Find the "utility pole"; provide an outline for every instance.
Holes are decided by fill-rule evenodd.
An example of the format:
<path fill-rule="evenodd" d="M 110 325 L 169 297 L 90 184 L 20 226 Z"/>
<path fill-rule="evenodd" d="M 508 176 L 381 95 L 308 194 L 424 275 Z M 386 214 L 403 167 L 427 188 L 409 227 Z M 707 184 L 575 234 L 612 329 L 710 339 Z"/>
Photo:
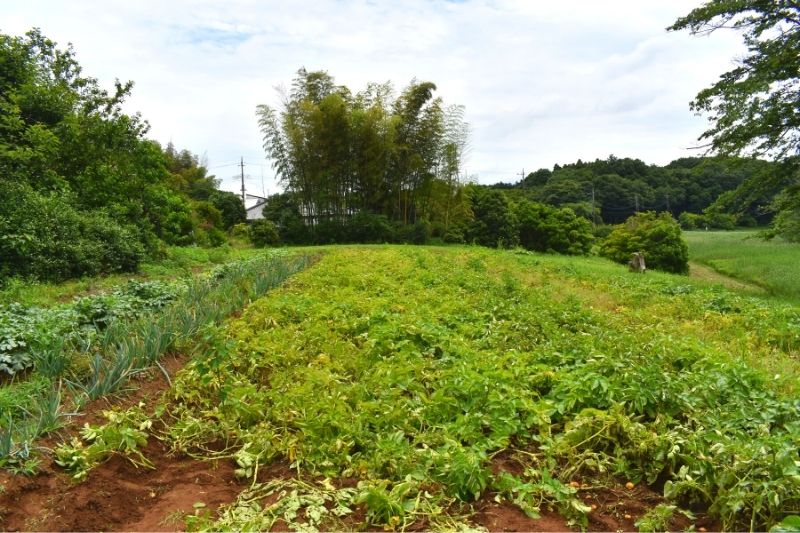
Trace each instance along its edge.
<path fill-rule="evenodd" d="M 245 186 L 244 175 L 244 167 L 243 158 L 242 156 L 240 160 L 241 176 L 241 192 L 243 204 L 243 206 L 246 202 Z"/>
<path fill-rule="evenodd" d="M 639 209 L 639 197 L 638 193 L 635 193 L 635 213 L 637 213 L 638 215 Z"/>
<path fill-rule="evenodd" d="M 264 181 L 264 179 L 263 166 L 260 167 L 261 171 L 262 194 L 265 199 L 267 197 L 266 192 Z"/>
<path fill-rule="evenodd" d="M 524 166 L 520 174 L 521 178 L 520 183 L 523 188 L 524 188 L 524 181 L 525 177 Z"/>

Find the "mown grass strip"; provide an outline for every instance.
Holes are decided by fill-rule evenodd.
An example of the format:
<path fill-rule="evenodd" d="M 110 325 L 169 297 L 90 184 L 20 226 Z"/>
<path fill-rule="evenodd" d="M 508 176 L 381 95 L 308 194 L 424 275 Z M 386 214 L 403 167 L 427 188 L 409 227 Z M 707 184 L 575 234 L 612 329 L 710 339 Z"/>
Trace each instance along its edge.
<path fill-rule="evenodd" d="M 787 242 L 779 238 L 771 241 L 766 241 L 760 238 L 757 230 L 740 230 L 738 231 L 696 231 L 684 232 L 684 237 L 689 247 L 691 260 L 704 264 L 723 274 L 765 288 L 772 296 L 800 304 L 800 244 Z"/>

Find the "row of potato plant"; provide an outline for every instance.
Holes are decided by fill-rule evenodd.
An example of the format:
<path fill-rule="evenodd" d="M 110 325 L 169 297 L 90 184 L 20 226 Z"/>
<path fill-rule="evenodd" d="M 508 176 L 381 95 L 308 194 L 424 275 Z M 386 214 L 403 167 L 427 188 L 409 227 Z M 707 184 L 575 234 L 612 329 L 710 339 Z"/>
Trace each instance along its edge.
<path fill-rule="evenodd" d="M 296 276 L 291 284 L 250 305 L 242 316 L 206 332 L 206 350 L 180 373 L 164 406 L 167 437 L 175 449 L 201 457 L 226 456 L 239 463 L 239 475 L 253 477 L 253 488 L 218 516 L 190 517 L 188 525 L 196 529 L 267 528 L 288 509 L 294 527 L 340 528 L 342 517 L 363 504 L 368 524 L 390 528 L 423 527 L 458 523 L 465 507 L 488 492 L 517 505 L 533 517 L 546 508 L 554 508 L 574 524 L 586 527 L 590 510 L 580 499 L 580 487 L 610 485 L 626 479 L 662 491 L 667 501 L 640 524 L 666 524 L 670 515 L 699 508 L 728 528 L 765 529 L 800 511 L 800 405 L 765 368 L 750 367 L 738 354 L 789 360 L 797 348 L 797 333 L 784 325 L 787 317 L 797 321 L 798 309 L 738 297 L 667 275 L 632 276 L 604 263 L 585 264 L 531 254 L 458 248 L 357 247 L 332 249 L 316 267 Z M 331 479 L 312 488 L 284 488 L 256 483 L 259 471 L 278 459 L 289 461 L 303 479 Z M 500 452 L 515 454 L 523 464 L 523 474 L 493 473 L 492 460 Z M 342 479 L 360 480 L 354 492 Z"/>

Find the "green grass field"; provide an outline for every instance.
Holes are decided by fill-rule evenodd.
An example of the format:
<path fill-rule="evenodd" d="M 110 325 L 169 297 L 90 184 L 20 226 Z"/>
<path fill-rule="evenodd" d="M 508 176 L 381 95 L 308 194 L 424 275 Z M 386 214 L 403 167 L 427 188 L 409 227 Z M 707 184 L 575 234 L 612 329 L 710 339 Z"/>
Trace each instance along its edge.
<path fill-rule="evenodd" d="M 779 239 L 768 241 L 758 238 L 758 230 L 742 230 L 738 231 L 694 231 L 684 232 L 684 236 L 689 246 L 690 261 L 706 265 L 722 274 L 762 288 L 770 295 L 795 302 L 800 302 L 800 244 L 787 242 Z"/>

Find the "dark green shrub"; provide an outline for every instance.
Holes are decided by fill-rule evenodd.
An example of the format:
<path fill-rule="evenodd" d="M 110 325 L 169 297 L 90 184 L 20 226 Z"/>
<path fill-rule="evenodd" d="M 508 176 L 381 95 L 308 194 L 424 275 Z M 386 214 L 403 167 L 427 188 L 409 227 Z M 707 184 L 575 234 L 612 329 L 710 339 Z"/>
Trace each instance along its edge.
<path fill-rule="evenodd" d="M 158 187 L 149 191 L 146 199 L 149 218 L 156 236 L 168 244 L 183 246 L 193 244 L 192 234 L 195 229 L 195 222 L 192 216 L 192 211 L 189 201 L 165 187 Z"/>
<path fill-rule="evenodd" d="M 465 242 L 464 231 L 462 227 L 456 226 L 451 226 L 444 234 L 442 238 L 445 243 L 456 244 L 464 244 Z"/>
<path fill-rule="evenodd" d="M 90 240 L 99 244 L 101 248 L 100 260 L 102 272 L 113 272 L 117 271 L 128 272 L 134 272 L 146 256 L 144 243 L 140 242 L 136 227 L 119 225 L 103 213 L 98 211 L 84 216 L 83 223 L 84 229 L 83 234 Z"/>
<path fill-rule="evenodd" d="M 702 216 L 701 220 L 708 229 L 729 230 L 734 230 L 736 226 L 736 217 L 731 214 L 714 212 L 712 211 L 706 211 Z"/>
<path fill-rule="evenodd" d="M 577 255 L 589 253 L 594 239 L 590 223 L 584 218 L 575 214 L 570 208 L 559 208 L 539 203 L 523 201 L 516 205 L 514 210 L 519 230 L 519 242 L 525 249 L 537 251 Z"/>
<path fill-rule="evenodd" d="M 593 234 L 596 240 L 601 240 L 606 238 L 613 231 L 614 227 L 613 225 L 600 223 L 593 227 Z"/>
<path fill-rule="evenodd" d="M 195 237 L 196 244 L 203 247 L 217 247 L 221 246 L 227 242 L 227 236 L 223 231 L 213 226 L 205 228 L 200 228 L 196 230 Z"/>
<path fill-rule="evenodd" d="M 697 227 L 702 227 L 701 216 L 697 214 L 688 212 L 683 212 L 678 216 L 678 221 L 681 228 L 685 230 L 694 230 L 699 228 Z"/>
<path fill-rule="evenodd" d="M 276 225 L 271 221 L 264 219 L 259 219 L 251 222 L 249 234 L 251 242 L 257 247 L 272 246 L 280 244 L 280 237 Z"/>
<path fill-rule="evenodd" d="M 313 242 L 317 244 L 339 244 L 349 242 L 348 229 L 345 224 L 338 220 L 329 219 L 318 222 L 313 229 L 313 233 L 314 237 Z"/>
<path fill-rule="evenodd" d="M 440 221 L 436 221 L 431 223 L 431 238 L 437 238 L 442 239 L 446 232 L 446 227 L 444 223 Z"/>
<path fill-rule="evenodd" d="M 141 234 L 136 228 L 119 224 L 101 211 L 77 212 L 68 196 L 55 194 L 46 195 L 34 191 L 29 185 L 0 180 L 0 195 L 4 200 L 0 205 L 0 278 L 18 276 L 56 281 L 84 275 L 135 270 L 145 255 Z"/>
<path fill-rule="evenodd" d="M 238 223 L 230 228 L 230 232 L 233 237 L 245 238 L 249 238 L 249 226 L 245 223 Z"/>
<path fill-rule="evenodd" d="M 618 263 L 627 263 L 634 252 L 643 252 L 648 268 L 656 269 L 676 273 L 688 273 L 688 248 L 681 235 L 681 228 L 672 216 L 667 213 L 657 214 L 653 212 L 645 212 L 632 216 L 623 224 L 616 227 L 601 245 L 600 255 L 607 257 Z"/>
<path fill-rule="evenodd" d="M 726 213 L 708 212 L 700 214 L 684 212 L 679 215 L 678 221 L 682 229 L 687 230 L 703 229 L 724 230 L 733 230 L 736 226 L 736 216 Z"/>
<path fill-rule="evenodd" d="M 246 211 L 240 195 L 227 191 L 213 191 L 209 197 L 209 201 L 221 214 L 222 227 L 227 230 L 235 225 L 246 221 Z"/>
<path fill-rule="evenodd" d="M 743 213 L 738 216 L 736 220 L 736 225 L 742 227 L 758 227 L 758 222 L 755 217 L 747 213 Z"/>
<path fill-rule="evenodd" d="M 209 202 L 205 201 L 195 201 L 192 206 L 193 208 L 193 214 L 196 219 L 196 225 L 204 229 L 211 227 L 221 228 L 223 225 L 221 212 Z"/>
<path fill-rule="evenodd" d="M 378 243 L 393 242 L 395 239 L 395 231 L 389 219 L 384 215 L 378 215 L 366 212 L 359 212 L 348 221 L 347 228 L 347 240 L 351 242 L 364 243 Z"/>
<path fill-rule="evenodd" d="M 423 219 L 417 221 L 413 224 L 402 226 L 400 233 L 400 240 L 405 243 L 412 244 L 419 244 L 419 245 L 428 243 L 431 237 L 431 225 L 429 221 Z"/>
<path fill-rule="evenodd" d="M 480 187 L 471 187 L 469 193 L 474 219 L 468 226 L 465 237 L 467 241 L 490 247 L 506 247 L 516 245 L 518 236 L 517 222 L 511 209 L 506 195 L 499 191 Z"/>
<path fill-rule="evenodd" d="M 301 214 L 299 206 L 294 195 L 287 193 L 283 193 L 270 196 L 263 207 L 263 217 L 272 221 L 277 225 L 282 243 L 291 244 L 310 244 L 315 242 L 313 233 L 310 227 L 306 225 Z"/>

